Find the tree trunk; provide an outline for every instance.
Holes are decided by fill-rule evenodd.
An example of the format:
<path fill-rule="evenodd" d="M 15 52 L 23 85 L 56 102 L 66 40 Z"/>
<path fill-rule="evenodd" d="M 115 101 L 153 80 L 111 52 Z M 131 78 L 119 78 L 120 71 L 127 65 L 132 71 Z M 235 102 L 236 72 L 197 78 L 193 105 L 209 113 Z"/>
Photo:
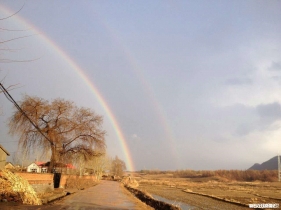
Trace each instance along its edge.
<path fill-rule="evenodd" d="M 81 155 L 80 160 L 80 176 L 81 178 L 84 173 L 84 164 L 85 166 L 84 162 L 85 162 L 82 157 Z"/>
<path fill-rule="evenodd" d="M 50 173 L 53 173 L 58 159 L 57 156 L 58 156 L 55 145 L 52 145 L 51 148 L 51 153 L 52 151 L 50 162 L 48 169 L 49 174 Z"/>

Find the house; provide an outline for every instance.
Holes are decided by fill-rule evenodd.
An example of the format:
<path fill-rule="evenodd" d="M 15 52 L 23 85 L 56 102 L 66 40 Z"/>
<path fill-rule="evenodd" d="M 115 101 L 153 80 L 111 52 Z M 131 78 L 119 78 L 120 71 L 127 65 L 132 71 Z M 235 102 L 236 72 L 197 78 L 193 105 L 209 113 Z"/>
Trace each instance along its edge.
<path fill-rule="evenodd" d="M 27 168 L 27 172 L 36 173 L 46 173 L 48 172 L 48 168 L 50 164 L 50 162 L 45 162 L 47 163 L 37 161 L 30 164 Z M 56 163 L 55 167 L 54 172 L 57 172 L 65 174 L 73 174 L 71 173 L 75 172 L 75 168 L 72 164 Z"/>
<path fill-rule="evenodd" d="M 28 166 L 27 167 L 27 172 L 38 173 L 42 172 L 41 171 L 39 166 L 34 162 L 32 163 Z"/>
<path fill-rule="evenodd" d="M 4 148 L 0 143 L 0 170 L 1 170 L 5 169 L 5 165 L 7 156 L 11 156 L 10 155 Z"/>
<path fill-rule="evenodd" d="M 11 170 L 15 170 L 15 166 L 10 162 L 6 162 L 5 167 L 5 169 Z"/>
<path fill-rule="evenodd" d="M 56 163 L 54 167 L 54 171 L 52 172 L 66 174 L 71 174 L 76 173 L 76 169 L 75 168 L 72 164 Z M 47 162 L 41 165 L 44 166 L 48 168 L 50 164 L 50 162 Z"/>
<path fill-rule="evenodd" d="M 36 173 L 47 173 L 48 166 L 47 168 L 44 164 L 44 162 L 34 162 L 30 164 L 27 168 L 27 172 Z"/>
<path fill-rule="evenodd" d="M 76 169 L 75 166 L 74 166 L 71 164 L 66 164 L 66 169 L 65 174 L 75 174 L 76 173 Z"/>

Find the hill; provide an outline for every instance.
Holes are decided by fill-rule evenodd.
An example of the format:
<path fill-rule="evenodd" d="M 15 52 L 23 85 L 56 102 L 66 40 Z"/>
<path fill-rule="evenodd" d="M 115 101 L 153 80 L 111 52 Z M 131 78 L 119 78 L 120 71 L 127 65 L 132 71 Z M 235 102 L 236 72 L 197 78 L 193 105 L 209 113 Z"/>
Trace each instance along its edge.
<path fill-rule="evenodd" d="M 272 158 L 267 161 L 262 163 L 263 164 L 256 163 L 247 170 L 278 170 L 278 156 L 276 156 Z"/>

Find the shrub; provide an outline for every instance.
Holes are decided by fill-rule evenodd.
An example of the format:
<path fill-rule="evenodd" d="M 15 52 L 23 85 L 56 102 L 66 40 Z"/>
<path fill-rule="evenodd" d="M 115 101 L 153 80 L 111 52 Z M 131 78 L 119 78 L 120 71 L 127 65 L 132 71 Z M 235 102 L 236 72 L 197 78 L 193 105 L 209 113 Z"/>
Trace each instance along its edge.
<path fill-rule="evenodd" d="M 173 174 L 173 177 L 178 178 L 189 178 L 212 177 L 216 176 L 219 177 L 224 178 L 230 181 L 270 181 L 268 182 L 277 181 L 278 179 L 278 174 L 276 170 L 265 170 L 261 171 L 257 170 L 213 170 L 215 171 L 210 170 L 206 170 L 198 171 L 192 170 L 187 169 L 187 170 L 166 171 L 152 170 L 142 170 L 143 173 L 150 174 L 161 174 L 166 173 Z"/>
<path fill-rule="evenodd" d="M 68 179 L 67 177 L 66 184 L 65 188 L 68 189 L 75 188 L 79 190 L 84 189 L 89 187 L 94 186 L 97 184 L 96 181 L 95 181 L 91 179 L 84 178 L 82 175 L 82 177 L 78 176 L 70 176 Z"/>

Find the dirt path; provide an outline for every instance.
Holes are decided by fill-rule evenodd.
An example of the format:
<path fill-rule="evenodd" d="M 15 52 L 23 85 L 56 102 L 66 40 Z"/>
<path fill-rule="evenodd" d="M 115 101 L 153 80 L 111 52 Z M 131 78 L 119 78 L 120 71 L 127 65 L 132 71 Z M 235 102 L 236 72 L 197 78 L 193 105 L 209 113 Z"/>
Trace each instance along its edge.
<path fill-rule="evenodd" d="M 151 209 L 141 202 L 121 186 L 119 182 L 107 181 L 100 181 L 102 182 L 98 185 L 75 194 L 68 198 L 56 203 L 56 205 L 60 205 L 69 207 L 69 209 L 78 209 L 76 207 L 83 207 L 83 209 L 123 209 Z"/>
<path fill-rule="evenodd" d="M 118 210 L 125 209 L 134 209 L 139 210 L 148 209 L 152 209 L 145 204 L 140 201 L 136 198 L 122 186 L 121 186 L 119 182 L 107 181 L 101 181 L 101 183 L 96 186 L 78 192 L 72 195 L 67 196 L 63 199 L 47 205 L 41 206 L 7 206 L 7 208 L 0 208 L 3 209 L 27 209 L 54 210 L 52 209 L 61 210 L 76 210 L 81 209 L 85 210 L 96 209 L 114 209 Z"/>

